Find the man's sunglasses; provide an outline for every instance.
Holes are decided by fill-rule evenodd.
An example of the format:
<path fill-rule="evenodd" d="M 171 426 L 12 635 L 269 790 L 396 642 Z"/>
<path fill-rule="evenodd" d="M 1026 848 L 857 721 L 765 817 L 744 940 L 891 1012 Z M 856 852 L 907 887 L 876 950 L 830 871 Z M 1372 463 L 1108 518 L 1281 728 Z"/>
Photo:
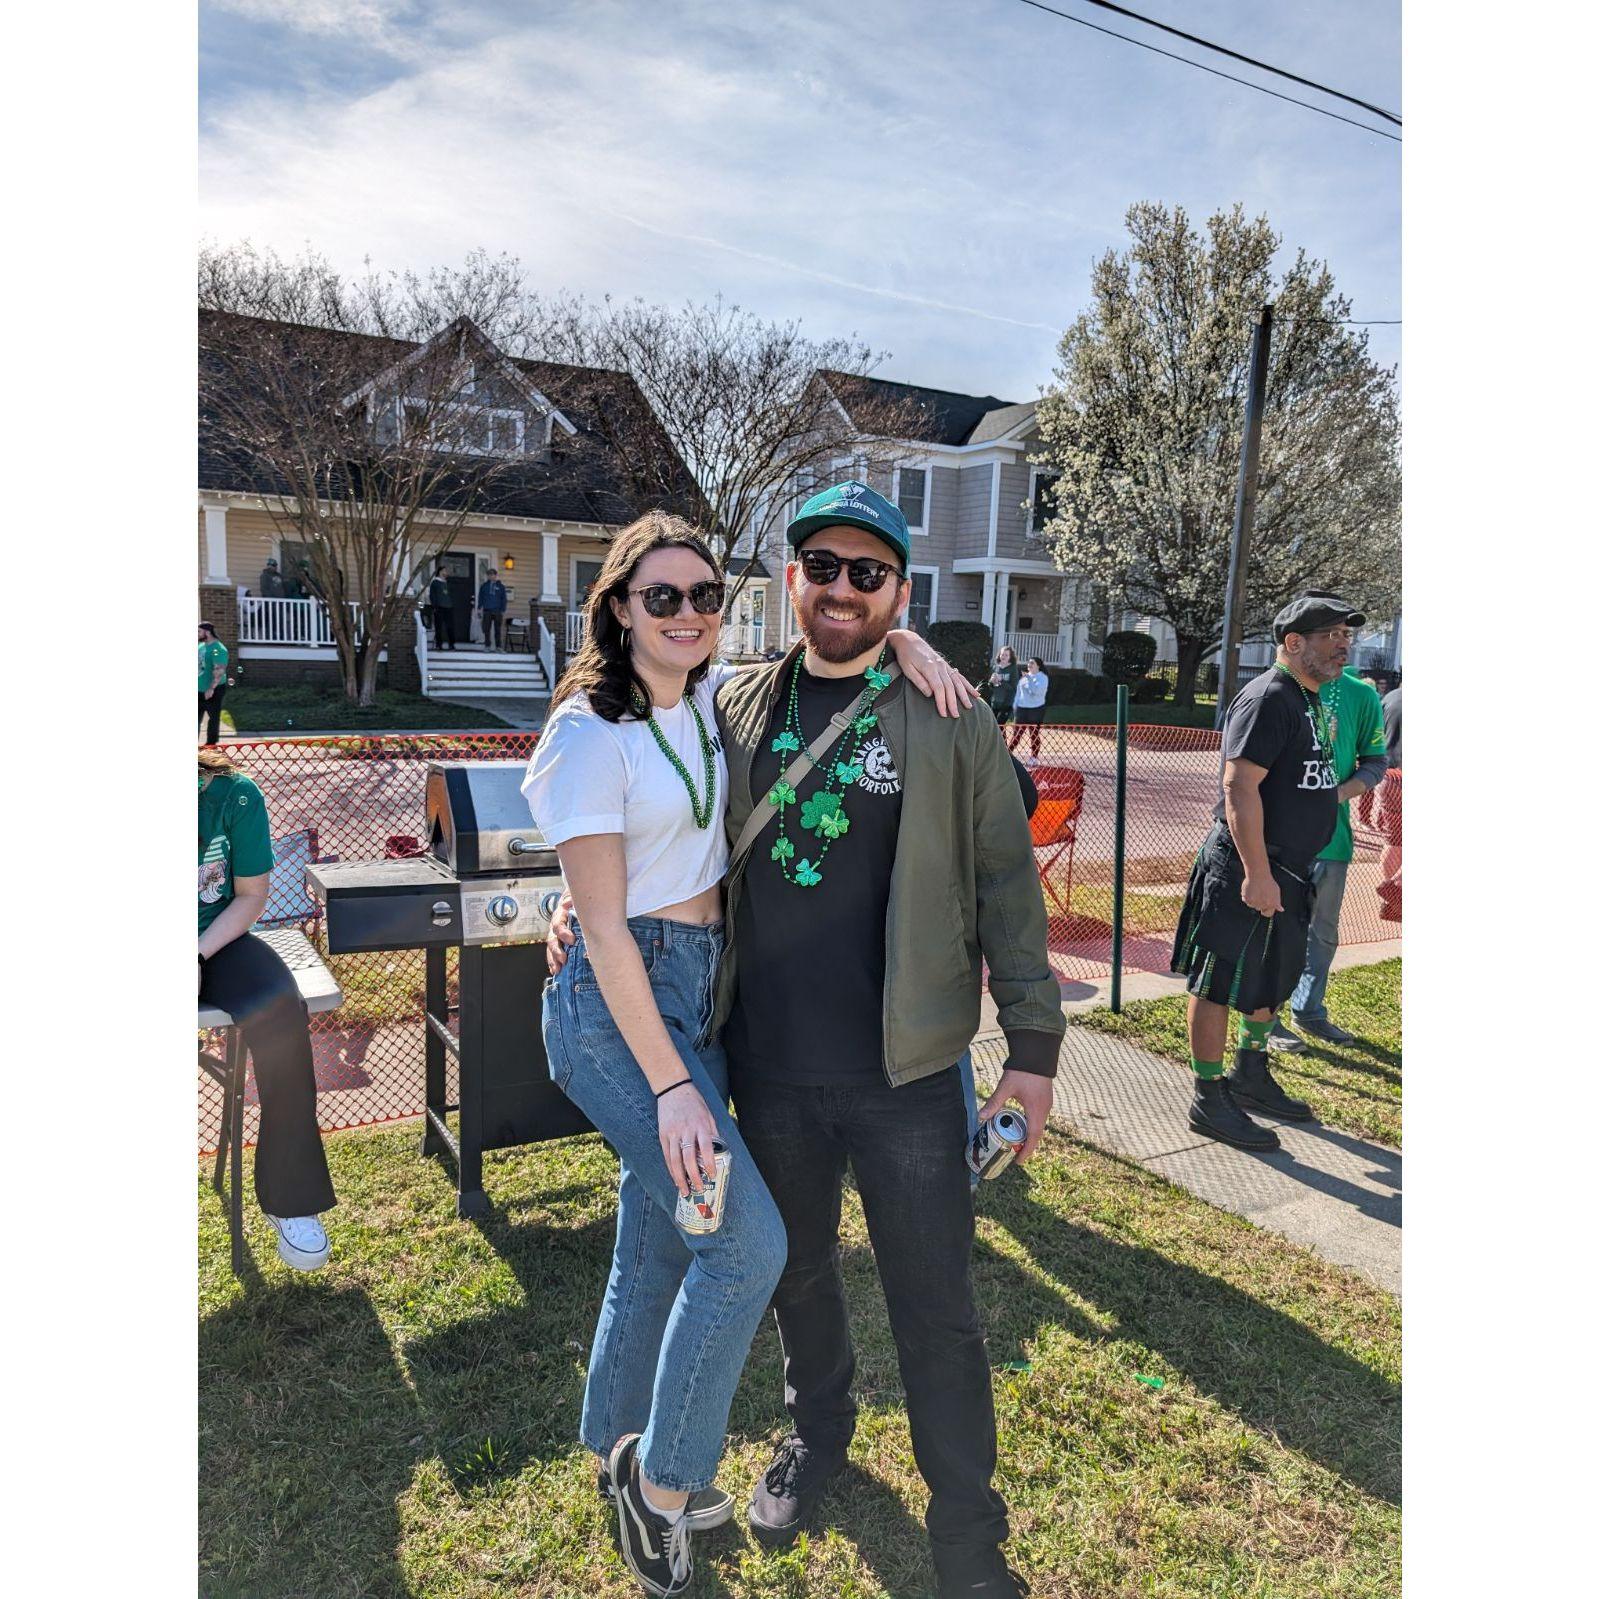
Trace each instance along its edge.
<path fill-rule="evenodd" d="M 880 589 L 890 572 L 903 581 L 905 574 L 889 563 L 871 558 L 854 558 L 846 561 L 829 550 L 809 549 L 799 552 L 799 560 L 807 582 L 824 587 L 835 582 L 841 568 L 847 568 L 850 583 L 858 592 L 871 593 Z"/>
<path fill-rule="evenodd" d="M 704 580 L 693 585 L 686 591 L 670 584 L 653 584 L 626 591 L 639 597 L 647 614 L 653 618 L 664 619 L 677 615 L 686 596 L 695 612 L 704 615 L 718 614 L 724 609 L 726 588 L 724 581 Z"/>

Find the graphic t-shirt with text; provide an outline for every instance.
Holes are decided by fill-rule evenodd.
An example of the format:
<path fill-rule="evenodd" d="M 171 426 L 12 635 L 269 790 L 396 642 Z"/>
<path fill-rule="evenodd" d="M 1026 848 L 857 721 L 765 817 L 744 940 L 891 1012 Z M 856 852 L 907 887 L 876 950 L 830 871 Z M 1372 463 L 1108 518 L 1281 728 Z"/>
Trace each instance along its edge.
<path fill-rule="evenodd" d="M 238 773 L 214 776 L 199 794 L 198 930 L 203 933 L 234 897 L 234 879 L 269 874 L 275 864 L 268 816 L 262 792 L 251 779 Z"/>
<path fill-rule="evenodd" d="M 213 687 L 213 673 L 217 667 L 224 668 L 224 676 L 218 686 L 225 682 L 225 670 L 229 656 L 226 647 L 217 639 L 200 644 L 198 657 L 199 671 L 198 692 L 202 694 Z"/>

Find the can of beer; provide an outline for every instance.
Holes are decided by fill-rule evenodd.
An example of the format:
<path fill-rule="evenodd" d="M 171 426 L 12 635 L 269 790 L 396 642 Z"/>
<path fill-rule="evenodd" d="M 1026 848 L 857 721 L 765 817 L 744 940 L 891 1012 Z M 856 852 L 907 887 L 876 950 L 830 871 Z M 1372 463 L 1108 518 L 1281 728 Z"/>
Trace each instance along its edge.
<path fill-rule="evenodd" d="M 984 1180 L 997 1177 L 1013 1160 L 1017 1151 L 1026 1141 L 1028 1128 L 1022 1112 L 1004 1109 L 979 1127 L 967 1151 L 967 1162 L 971 1170 Z"/>
<path fill-rule="evenodd" d="M 724 1213 L 730 1169 L 730 1152 L 721 1141 L 713 1141 L 715 1176 L 701 1187 L 678 1199 L 675 1211 L 676 1224 L 682 1231 L 692 1234 L 708 1234 L 718 1229 Z M 691 1181 L 694 1181 L 695 1169 L 691 1162 Z"/>

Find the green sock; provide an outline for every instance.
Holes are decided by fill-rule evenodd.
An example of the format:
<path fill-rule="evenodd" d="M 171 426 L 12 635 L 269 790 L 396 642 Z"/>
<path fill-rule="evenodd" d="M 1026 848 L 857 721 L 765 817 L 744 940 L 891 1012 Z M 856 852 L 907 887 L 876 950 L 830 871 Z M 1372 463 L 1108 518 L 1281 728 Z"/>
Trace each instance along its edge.
<path fill-rule="evenodd" d="M 1267 1041 L 1274 1023 L 1274 1017 L 1261 1021 L 1253 1021 L 1244 1016 L 1240 1018 L 1238 1047 L 1245 1050 L 1264 1051 L 1268 1048 Z"/>
<path fill-rule="evenodd" d="M 1200 1079 L 1210 1080 L 1222 1077 L 1224 1070 L 1223 1061 L 1203 1061 L 1196 1057 L 1191 1055 L 1191 1068 Z"/>

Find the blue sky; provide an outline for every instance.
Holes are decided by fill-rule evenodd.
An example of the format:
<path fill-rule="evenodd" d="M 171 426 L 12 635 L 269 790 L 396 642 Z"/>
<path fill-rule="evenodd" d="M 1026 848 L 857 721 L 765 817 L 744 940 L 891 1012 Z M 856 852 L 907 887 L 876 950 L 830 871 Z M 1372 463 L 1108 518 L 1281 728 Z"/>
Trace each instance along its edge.
<path fill-rule="evenodd" d="M 1134 199 L 1180 203 L 1198 217 L 1236 201 L 1267 214 L 1286 244 L 1328 261 L 1359 318 L 1400 317 L 1400 147 L 1008 0 L 520 0 L 206 0 L 201 9 L 201 229 L 216 241 L 248 239 L 292 253 L 310 242 L 346 269 L 453 263 L 475 246 L 518 254 L 536 286 L 673 301 L 721 294 L 766 316 L 800 319 L 813 334 L 853 333 L 892 355 L 885 376 L 1022 400 L 1049 381 L 1060 331 L 1084 304 L 1092 260 L 1124 242 L 1123 215 Z M 1134 8 L 1400 112 L 1400 9 L 1395 0 L 1134 0 Z M 1231 64 L 1075 0 L 1051 4 L 1233 71 Z M 1370 328 L 1373 355 L 1397 363 L 1401 328 Z"/>

